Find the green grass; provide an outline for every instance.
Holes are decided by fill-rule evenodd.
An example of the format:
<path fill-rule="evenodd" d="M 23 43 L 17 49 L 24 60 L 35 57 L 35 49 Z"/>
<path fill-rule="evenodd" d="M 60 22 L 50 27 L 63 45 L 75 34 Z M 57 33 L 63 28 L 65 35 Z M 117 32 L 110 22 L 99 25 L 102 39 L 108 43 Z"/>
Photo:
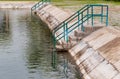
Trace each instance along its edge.
<path fill-rule="evenodd" d="M 99 0 L 66 0 L 62 1 L 58 0 L 53 0 L 53 3 L 55 3 L 55 5 L 60 6 L 71 6 L 85 4 L 109 4 L 120 5 L 120 2 L 109 1 Z"/>

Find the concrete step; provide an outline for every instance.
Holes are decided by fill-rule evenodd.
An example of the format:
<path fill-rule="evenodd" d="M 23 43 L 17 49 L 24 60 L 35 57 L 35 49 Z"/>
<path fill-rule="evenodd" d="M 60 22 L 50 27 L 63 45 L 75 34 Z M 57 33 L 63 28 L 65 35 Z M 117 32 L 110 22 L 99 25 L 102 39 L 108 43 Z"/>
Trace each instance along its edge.
<path fill-rule="evenodd" d="M 56 45 L 56 51 L 59 52 L 65 52 L 68 51 L 64 49 L 62 45 Z"/>
<path fill-rule="evenodd" d="M 105 26 L 103 25 L 95 25 L 93 26 L 89 25 L 85 25 L 84 28 L 85 33 L 89 34 L 103 27 Z"/>
<path fill-rule="evenodd" d="M 80 57 L 85 51 L 85 49 L 86 51 L 89 46 L 85 43 L 86 42 L 80 41 L 79 44 L 76 45 L 69 50 L 69 51 L 71 55 L 72 56 L 73 56 L 75 60 L 77 60 L 79 56 Z"/>
<path fill-rule="evenodd" d="M 68 41 L 70 42 L 71 46 L 71 48 L 75 46 L 77 44 L 78 44 L 79 41 L 73 40 Z"/>
<path fill-rule="evenodd" d="M 80 30 L 75 30 L 74 33 L 75 36 L 78 37 L 83 37 L 87 34 L 86 33 Z"/>
<path fill-rule="evenodd" d="M 88 74 L 93 78 L 91 79 L 114 79 L 115 76 L 118 76 L 116 75 L 120 73 L 116 70 L 117 69 L 112 66 L 114 65 L 112 65 L 107 61 L 105 59 L 105 61 L 101 63 L 93 70 Z M 119 76 L 118 78 L 120 78 Z"/>
<path fill-rule="evenodd" d="M 105 33 L 109 33 L 106 28 L 102 28 L 99 30 L 94 32 L 88 36 L 82 39 L 86 42 L 89 42 L 97 38 L 102 35 L 107 34 Z"/>
<path fill-rule="evenodd" d="M 78 45 L 78 41 L 70 40 L 68 42 L 64 41 L 60 41 L 63 43 L 61 44 L 64 50 L 68 50 L 75 46 L 77 43 Z"/>
<path fill-rule="evenodd" d="M 117 38 L 117 36 L 113 34 L 109 33 L 107 33 L 105 34 L 100 36 L 95 39 L 94 39 L 89 42 L 87 43 L 96 50 L 108 43 Z"/>
<path fill-rule="evenodd" d="M 90 56 L 94 53 L 96 53 L 96 51 L 94 49 L 90 48 L 89 48 L 82 54 L 84 55 L 81 55 L 76 61 L 76 63 L 79 67 L 80 63 L 82 63 L 84 61 Z"/>
<path fill-rule="evenodd" d="M 79 37 L 72 35 L 70 36 L 69 37 L 69 41 L 73 41 L 71 40 L 76 41 L 78 42 L 81 41 L 82 37 Z"/>
<path fill-rule="evenodd" d="M 98 53 L 100 52 L 96 52 L 94 53 L 82 62 L 81 63 L 83 66 L 86 72 L 89 73 L 93 70 L 101 63 L 104 61 L 104 57 L 103 57 Z M 79 67 L 80 67 L 80 66 L 79 65 Z"/>
<path fill-rule="evenodd" d="M 62 39 L 61 44 L 64 50 L 69 50 L 72 46 L 70 42 L 67 42 L 63 40 Z"/>

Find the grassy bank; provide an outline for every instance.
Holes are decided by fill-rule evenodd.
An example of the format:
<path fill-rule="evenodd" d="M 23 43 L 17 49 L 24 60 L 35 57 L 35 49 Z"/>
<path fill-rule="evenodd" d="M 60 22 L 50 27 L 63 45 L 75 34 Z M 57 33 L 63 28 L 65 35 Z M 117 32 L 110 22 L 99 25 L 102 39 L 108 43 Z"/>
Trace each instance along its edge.
<path fill-rule="evenodd" d="M 53 4 L 57 6 L 62 8 L 67 11 L 75 12 L 85 5 L 86 4 L 105 4 L 109 5 L 109 25 L 114 26 L 119 26 L 120 28 L 120 2 L 109 1 L 97 0 L 65 0 L 63 1 L 58 2 L 56 1 L 57 2 L 52 2 Z"/>
<path fill-rule="evenodd" d="M 70 6 L 74 5 L 87 4 L 109 4 L 120 5 L 120 0 L 119 2 L 111 1 L 97 0 L 55 0 L 51 1 L 54 3 L 54 1 L 56 5 L 61 6 Z M 58 4 L 58 2 L 59 2 L 59 3 Z"/>

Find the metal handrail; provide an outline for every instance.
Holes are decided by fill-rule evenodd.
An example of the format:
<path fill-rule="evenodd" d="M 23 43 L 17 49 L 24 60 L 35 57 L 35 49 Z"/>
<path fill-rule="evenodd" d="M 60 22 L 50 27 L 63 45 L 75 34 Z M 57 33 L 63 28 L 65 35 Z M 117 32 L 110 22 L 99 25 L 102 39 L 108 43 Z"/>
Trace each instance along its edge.
<path fill-rule="evenodd" d="M 33 6 L 31 9 L 31 11 L 35 10 L 39 7 L 43 5 L 44 3 L 49 2 L 51 1 L 49 0 L 42 0 L 40 1 L 34 5 Z"/>
<path fill-rule="evenodd" d="M 73 14 L 62 22 L 56 27 L 52 30 L 56 30 L 56 29 L 61 27 L 58 27 L 68 20 L 73 16 L 79 12 L 80 11 L 87 7 L 89 5 L 85 5 L 85 6 Z"/>
<path fill-rule="evenodd" d="M 108 5 L 96 4 L 89 4 L 91 5 L 86 5 L 82 8 L 76 12 L 68 18 L 61 23 L 56 27 L 53 29 L 54 36 L 55 36 L 56 42 L 63 38 L 64 38 L 64 40 L 68 41 L 68 34 L 74 30 L 78 27 L 78 29 L 81 24 L 81 26 L 82 31 L 84 31 L 84 28 L 83 23 L 87 21 L 91 18 L 92 22 L 91 20 L 92 27 L 94 24 L 94 17 L 101 17 L 101 24 L 103 21 L 103 17 L 106 17 L 106 26 L 108 26 Z M 101 7 L 101 13 L 97 14 L 94 14 L 94 7 Z M 75 23 L 68 27 L 68 24 L 76 18 L 78 18 L 78 19 Z M 62 33 L 61 33 L 56 36 L 55 35 L 55 33 L 59 31 L 59 29 L 63 29 L 62 28 L 64 29 Z M 104 14 L 104 12 L 103 8 L 106 7 L 106 14 Z M 84 14 L 84 12 L 86 12 L 87 10 L 87 14 Z M 73 28 L 72 29 L 72 30 L 69 29 Z M 80 17 L 81 15 L 81 19 Z M 76 25 L 77 24 L 79 25 Z"/>
<path fill-rule="evenodd" d="M 36 5 L 40 4 L 39 7 L 41 4 L 40 5 L 41 1 L 40 1 L 34 5 L 33 6 L 31 9 L 31 11 L 32 11 L 36 9 Z"/>

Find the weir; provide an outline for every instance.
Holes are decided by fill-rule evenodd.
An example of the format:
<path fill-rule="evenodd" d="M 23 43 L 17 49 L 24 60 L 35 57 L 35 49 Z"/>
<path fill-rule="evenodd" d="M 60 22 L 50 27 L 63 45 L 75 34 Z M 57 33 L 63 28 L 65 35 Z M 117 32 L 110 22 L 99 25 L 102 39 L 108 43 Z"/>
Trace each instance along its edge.
<path fill-rule="evenodd" d="M 64 50 L 68 51 L 71 55 L 76 64 L 79 68 L 79 71 L 83 74 L 83 78 L 86 79 L 120 79 L 120 66 L 119 68 L 120 62 L 119 64 L 120 56 L 119 52 L 120 50 L 119 41 L 117 40 L 120 40 L 120 31 L 110 26 L 109 27 L 105 27 L 108 26 L 108 5 L 96 4 L 92 4 L 84 6 L 84 7 L 73 14 L 71 13 L 69 13 L 61 9 L 54 6 L 47 2 L 47 0 L 44 3 L 44 1 L 37 3 L 37 8 L 35 4 L 31 9 L 33 14 L 34 12 L 38 17 L 39 15 L 40 19 L 44 21 L 48 26 L 53 34 L 54 38 L 54 44 L 55 48 L 60 50 Z M 94 10 L 97 7 L 99 11 L 100 9 L 100 13 L 95 13 Z M 93 19 L 96 17 L 100 17 L 100 22 L 99 19 Z M 103 22 L 104 18 L 106 20 Z M 34 6 L 34 10 L 33 8 Z M 104 23 L 105 21 L 105 25 Z"/>

